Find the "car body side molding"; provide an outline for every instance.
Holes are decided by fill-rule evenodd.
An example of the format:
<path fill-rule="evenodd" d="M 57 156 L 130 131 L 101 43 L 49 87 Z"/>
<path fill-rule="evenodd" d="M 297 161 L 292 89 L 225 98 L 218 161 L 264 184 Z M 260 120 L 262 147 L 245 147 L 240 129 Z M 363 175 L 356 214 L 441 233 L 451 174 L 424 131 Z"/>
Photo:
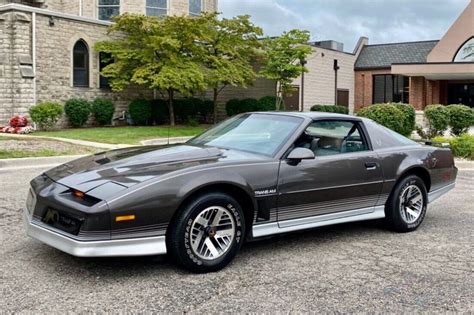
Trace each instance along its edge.
<path fill-rule="evenodd" d="M 455 188 L 455 183 L 451 183 L 428 193 L 428 202 L 430 203 L 434 201 L 440 197 L 454 188 Z"/>
<path fill-rule="evenodd" d="M 385 214 L 384 206 L 377 206 L 375 207 L 363 208 L 350 211 L 341 212 L 298 219 L 288 220 L 277 223 L 262 224 L 253 227 L 252 231 L 254 239 L 255 238 L 295 231 L 336 224 L 384 218 Z"/>

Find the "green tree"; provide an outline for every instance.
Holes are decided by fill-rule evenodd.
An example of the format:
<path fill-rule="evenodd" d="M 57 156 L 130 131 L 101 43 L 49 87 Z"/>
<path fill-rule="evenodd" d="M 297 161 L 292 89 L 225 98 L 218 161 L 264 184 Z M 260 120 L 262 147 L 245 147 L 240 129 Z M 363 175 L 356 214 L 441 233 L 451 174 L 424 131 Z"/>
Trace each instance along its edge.
<path fill-rule="evenodd" d="M 200 18 L 206 25 L 205 37 L 201 42 L 204 51 L 201 55 L 203 58 L 202 62 L 207 71 L 206 80 L 207 84 L 213 91 L 214 115 L 214 122 L 217 122 L 217 100 L 220 92 L 229 85 L 234 86 L 245 87 L 251 84 L 255 81 L 257 74 L 254 69 L 253 63 L 258 55 L 258 48 L 262 47 L 258 37 L 263 34 L 262 29 L 254 25 L 250 20 L 250 16 L 239 16 L 229 19 L 219 19 L 217 13 L 205 14 Z"/>
<path fill-rule="evenodd" d="M 283 97 L 285 93 L 292 90 L 292 84 L 293 80 L 299 77 L 302 72 L 308 72 L 307 68 L 301 63 L 312 52 L 312 48 L 307 43 L 310 38 L 309 31 L 295 30 L 284 32 L 281 36 L 273 38 L 268 38 L 264 41 L 265 53 L 265 60 L 260 74 L 268 79 L 276 81 L 277 85 L 276 98 L 276 110 L 279 110 L 283 101 Z"/>
<path fill-rule="evenodd" d="M 167 94 L 171 126 L 175 124 L 175 117 L 173 103 L 174 96 L 176 92 L 189 97 L 196 91 L 204 90 L 206 86 L 205 79 L 205 71 L 201 64 L 203 50 L 201 45 L 197 45 L 204 36 L 205 26 L 199 18 L 192 18 L 181 16 L 169 16 L 165 18 L 161 18 L 130 14 L 126 13 L 115 18 L 115 23 L 109 28 L 109 33 L 118 33 L 118 39 L 107 41 L 98 42 L 95 47 L 98 52 L 110 53 L 113 62 L 104 68 L 101 74 L 108 78 L 112 89 L 118 92 L 131 85 L 137 85 L 159 90 Z"/>

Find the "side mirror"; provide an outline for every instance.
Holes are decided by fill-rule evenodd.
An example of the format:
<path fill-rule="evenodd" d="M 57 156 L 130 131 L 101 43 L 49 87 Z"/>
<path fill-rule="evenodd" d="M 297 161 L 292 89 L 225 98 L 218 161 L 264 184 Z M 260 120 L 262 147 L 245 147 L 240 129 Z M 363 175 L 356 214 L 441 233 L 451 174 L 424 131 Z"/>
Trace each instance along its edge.
<path fill-rule="evenodd" d="M 287 158 L 288 160 L 292 161 L 296 161 L 298 162 L 302 160 L 308 160 L 315 159 L 315 155 L 314 152 L 306 148 L 303 148 L 297 147 L 290 152 Z"/>

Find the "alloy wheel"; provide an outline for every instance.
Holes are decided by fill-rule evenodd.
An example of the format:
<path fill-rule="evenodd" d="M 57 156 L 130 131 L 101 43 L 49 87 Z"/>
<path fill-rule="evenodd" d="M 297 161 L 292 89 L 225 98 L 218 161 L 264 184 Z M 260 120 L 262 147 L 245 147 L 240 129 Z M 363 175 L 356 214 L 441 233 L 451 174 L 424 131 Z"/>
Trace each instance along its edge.
<path fill-rule="evenodd" d="M 401 216 L 406 223 L 409 224 L 416 222 L 420 216 L 422 212 L 424 204 L 423 196 L 422 192 L 418 186 L 414 185 L 409 185 L 403 190 L 400 196 L 400 210 Z"/>
<path fill-rule="evenodd" d="M 234 239 L 236 230 L 234 217 L 229 210 L 220 206 L 212 206 L 203 210 L 194 220 L 191 227 L 190 242 L 191 240 L 191 247 L 195 255 L 204 260 L 213 260 L 222 256 L 228 251 L 232 244 Z"/>

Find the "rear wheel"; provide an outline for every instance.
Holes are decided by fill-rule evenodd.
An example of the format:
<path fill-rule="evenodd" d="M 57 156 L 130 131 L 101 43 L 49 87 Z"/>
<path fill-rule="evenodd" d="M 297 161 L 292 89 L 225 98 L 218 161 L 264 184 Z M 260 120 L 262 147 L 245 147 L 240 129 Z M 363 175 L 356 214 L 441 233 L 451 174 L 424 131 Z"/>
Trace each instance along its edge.
<path fill-rule="evenodd" d="M 227 265 L 235 256 L 242 245 L 245 228 L 245 224 L 242 209 L 238 202 L 230 196 L 222 193 L 207 193 L 194 199 L 184 207 L 170 228 L 168 235 L 168 249 L 170 254 L 180 265 L 193 272 L 199 273 L 216 271 L 221 269 Z"/>
<path fill-rule="evenodd" d="M 427 194 L 424 182 L 418 177 L 414 175 L 410 175 L 398 182 L 387 202 L 385 207 L 386 219 L 391 228 L 399 232 L 409 232 L 417 229 L 421 224 L 425 216 L 427 207 Z"/>

